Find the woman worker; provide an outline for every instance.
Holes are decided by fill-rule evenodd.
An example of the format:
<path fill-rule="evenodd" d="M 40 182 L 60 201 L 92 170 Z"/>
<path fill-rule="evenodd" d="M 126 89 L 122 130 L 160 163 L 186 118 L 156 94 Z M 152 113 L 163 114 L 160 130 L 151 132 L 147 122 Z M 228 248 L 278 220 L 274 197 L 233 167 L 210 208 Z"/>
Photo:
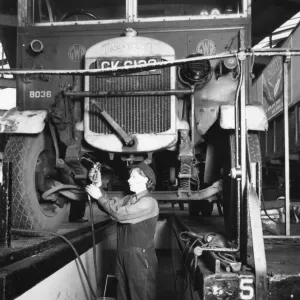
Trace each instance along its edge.
<path fill-rule="evenodd" d="M 122 198 L 117 198 L 109 199 L 100 189 L 102 184 L 100 171 L 97 169 L 91 169 L 92 177 L 96 171 L 100 173 L 95 175 L 98 181 L 86 187 L 87 193 L 93 198 L 97 200 L 99 205 L 112 219 L 117 221 L 117 249 L 116 272 L 116 277 L 118 281 L 117 292 L 117 300 L 154 300 L 156 295 L 156 283 L 157 261 L 154 245 L 154 236 L 159 210 L 157 201 L 152 197 L 150 193 L 154 188 L 156 182 L 156 178 L 154 172 L 150 166 L 142 162 L 131 168 L 130 177 L 128 181 L 130 189 L 135 195 L 129 195 Z"/>

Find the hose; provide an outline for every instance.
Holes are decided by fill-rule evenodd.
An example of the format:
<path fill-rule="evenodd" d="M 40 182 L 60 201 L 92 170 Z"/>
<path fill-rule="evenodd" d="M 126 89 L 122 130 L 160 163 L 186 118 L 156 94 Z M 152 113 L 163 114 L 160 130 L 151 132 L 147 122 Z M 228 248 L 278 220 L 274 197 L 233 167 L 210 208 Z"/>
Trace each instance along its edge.
<path fill-rule="evenodd" d="M 214 233 L 213 232 L 207 233 L 203 238 L 201 235 L 191 231 L 185 231 L 180 233 L 180 239 L 187 242 L 186 243 L 185 253 L 183 253 L 183 260 L 182 265 L 189 263 L 188 259 L 190 254 L 193 250 L 196 243 L 200 243 L 199 244 L 200 249 L 219 248 L 217 247 L 223 248 L 229 246 L 228 242 L 224 236 L 220 234 Z M 216 251 L 215 252 L 209 251 L 205 253 L 215 260 L 219 260 L 221 265 L 226 271 L 228 266 L 229 267 L 231 263 L 237 263 L 237 258 L 233 254 L 229 253 L 225 253 Z M 194 262 L 195 264 L 195 256 L 190 262 L 191 265 L 188 267 L 192 268 L 192 274 L 194 275 L 196 270 L 195 269 L 196 266 L 191 264 Z M 183 236 L 186 235 L 187 237 Z M 211 236 L 211 241 L 210 239 Z"/>
<path fill-rule="evenodd" d="M 82 201 L 82 199 L 86 194 L 84 190 L 80 187 L 75 185 L 63 184 L 58 181 L 54 180 L 52 180 L 53 187 L 52 187 L 41 195 L 43 200 L 52 201 L 56 201 L 56 196 L 52 194 L 59 192 L 57 193 L 59 193 L 72 200 L 78 201 Z"/>
<path fill-rule="evenodd" d="M 57 233 L 44 231 L 35 230 L 21 229 L 12 229 L 12 233 L 18 233 L 26 236 L 27 235 L 43 236 L 52 235 L 57 236 L 63 239 L 71 248 L 75 254 L 78 260 L 83 272 L 92 294 L 95 299 L 96 300 L 97 298 L 96 294 L 92 286 L 85 269 L 81 259 L 76 249 L 72 243 L 64 236 Z M 42 198 L 45 200 L 53 200 L 53 197 L 51 197 L 54 193 L 58 192 L 66 196 L 65 192 L 73 193 L 69 191 L 61 191 L 65 189 L 77 190 L 81 196 L 85 193 L 83 190 L 77 186 L 73 185 L 66 185 L 58 183 L 59 184 L 55 186 L 43 193 Z M 92 231 L 93 251 L 94 270 L 95 272 L 96 288 L 99 292 L 98 285 L 98 271 L 96 257 L 96 241 L 95 237 L 94 218 L 92 206 L 91 198 L 88 194 L 88 202 L 90 211 L 91 227 Z"/>
<path fill-rule="evenodd" d="M 97 297 L 87 273 L 85 268 L 79 255 L 76 249 L 72 243 L 64 236 L 60 234 L 52 232 L 35 230 L 21 229 L 12 229 L 12 233 L 17 233 L 21 234 L 25 236 L 29 233 L 29 237 L 30 236 L 33 234 L 37 236 L 45 236 L 52 235 L 57 236 L 64 240 L 71 248 L 75 254 L 77 259 L 78 259 L 80 265 L 89 287 L 90 290 L 93 296 L 94 300 L 97 300 Z"/>
<path fill-rule="evenodd" d="M 98 271 L 96 257 L 96 243 L 95 236 L 94 221 L 94 217 L 93 212 L 91 198 L 89 194 L 88 196 L 88 201 L 90 213 L 91 224 L 92 232 L 93 250 L 93 259 L 94 265 L 95 277 L 97 290 L 98 292 Z"/>

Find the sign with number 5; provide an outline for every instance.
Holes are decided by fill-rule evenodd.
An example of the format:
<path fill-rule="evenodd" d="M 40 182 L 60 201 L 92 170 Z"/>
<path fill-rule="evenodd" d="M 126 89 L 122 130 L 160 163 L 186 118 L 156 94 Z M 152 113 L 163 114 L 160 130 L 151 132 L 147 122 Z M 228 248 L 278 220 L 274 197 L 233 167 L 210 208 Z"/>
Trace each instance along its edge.
<path fill-rule="evenodd" d="M 252 300 L 254 297 L 253 279 L 254 278 L 248 277 L 242 277 L 241 279 L 240 277 L 240 282 L 239 287 L 240 291 L 239 295 L 241 300 Z"/>

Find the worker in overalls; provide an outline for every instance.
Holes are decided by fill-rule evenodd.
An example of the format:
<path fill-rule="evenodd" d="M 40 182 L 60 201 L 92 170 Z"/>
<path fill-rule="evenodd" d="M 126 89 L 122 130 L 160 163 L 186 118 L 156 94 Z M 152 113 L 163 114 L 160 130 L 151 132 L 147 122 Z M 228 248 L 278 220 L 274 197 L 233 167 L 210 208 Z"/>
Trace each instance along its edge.
<path fill-rule="evenodd" d="M 154 236 L 159 210 L 157 201 L 152 197 L 150 193 L 155 186 L 156 180 L 154 172 L 150 166 L 143 162 L 131 168 L 130 177 L 128 181 L 131 191 L 136 194 L 130 195 L 123 198 L 117 198 L 109 199 L 100 187 L 102 186 L 101 175 L 97 174 L 99 181 L 86 187 L 87 193 L 98 202 L 99 208 L 104 210 L 112 219 L 117 221 L 117 248 L 116 277 L 118 281 L 117 294 L 117 300 L 154 300 L 156 295 L 156 284 L 157 260 L 154 245 Z M 98 170 L 92 169 L 91 172 L 101 172 Z"/>

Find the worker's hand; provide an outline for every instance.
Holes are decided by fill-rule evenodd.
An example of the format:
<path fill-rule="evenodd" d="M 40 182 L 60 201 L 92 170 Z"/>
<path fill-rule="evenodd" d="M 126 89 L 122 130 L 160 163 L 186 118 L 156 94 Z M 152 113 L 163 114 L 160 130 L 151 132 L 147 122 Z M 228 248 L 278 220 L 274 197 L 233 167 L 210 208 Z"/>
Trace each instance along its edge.
<path fill-rule="evenodd" d="M 91 185 L 87 185 L 85 189 L 88 194 L 93 198 L 97 200 L 98 199 L 102 196 L 102 194 L 99 188 L 93 184 L 89 184 Z"/>
<path fill-rule="evenodd" d="M 88 175 L 90 180 L 92 181 L 93 185 L 94 185 L 99 188 L 102 186 L 101 173 L 99 169 L 97 168 L 92 168 L 89 173 L 89 175 Z"/>

